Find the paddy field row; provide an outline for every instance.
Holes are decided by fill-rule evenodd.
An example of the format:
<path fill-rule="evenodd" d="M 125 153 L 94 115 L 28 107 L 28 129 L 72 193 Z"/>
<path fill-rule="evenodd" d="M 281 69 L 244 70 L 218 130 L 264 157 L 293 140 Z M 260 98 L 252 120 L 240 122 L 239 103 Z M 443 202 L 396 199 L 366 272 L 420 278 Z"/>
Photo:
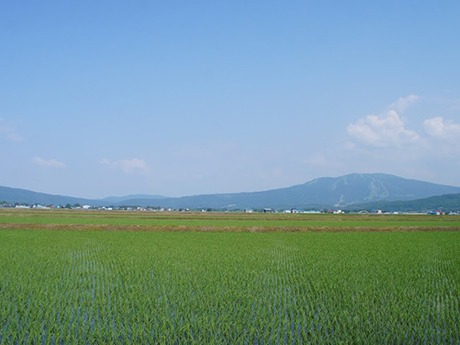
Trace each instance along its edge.
<path fill-rule="evenodd" d="M 228 344 L 383 343 L 458 344 L 460 340 L 460 273 L 460 232 L 455 217 L 394 217 L 354 216 L 338 218 L 334 215 L 317 218 L 312 215 L 257 215 L 195 214 L 167 216 L 136 213 L 109 214 L 104 213 L 8 212 L 1 210 L 0 220 L 0 344 L 114 344 L 137 343 L 166 344 Z M 356 226 L 380 231 L 351 231 Z M 317 221 L 312 231 L 302 224 Z M 346 231 L 333 231 L 344 222 Z M 442 231 L 429 231 L 437 225 Z M 257 226 L 262 230 L 250 231 Z"/>

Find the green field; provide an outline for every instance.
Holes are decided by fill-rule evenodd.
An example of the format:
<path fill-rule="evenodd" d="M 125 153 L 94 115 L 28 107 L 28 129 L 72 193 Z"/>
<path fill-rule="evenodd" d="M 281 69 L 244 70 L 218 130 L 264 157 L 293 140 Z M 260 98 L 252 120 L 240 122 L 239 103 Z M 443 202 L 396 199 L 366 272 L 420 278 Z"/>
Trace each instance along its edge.
<path fill-rule="evenodd" d="M 259 214 L 180 214 L 129 212 L 18 211 L 0 210 L 0 344 L 124 344 L 128 343 L 157 344 L 271 344 L 339 343 L 362 344 L 458 344 L 460 340 L 460 236 L 458 216 L 363 216 Z"/>
<path fill-rule="evenodd" d="M 243 213 L 239 212 L 231 213 L 157 212 L 110 211 L 44 210 L 32 210 L 0 209 L 0 228 L 58 229 L 101 230 L 136 230 L 157 231 L 168 230 L 221 231 L 321 231 L 347 230 L 380 231 L 441 230 L 460 230 L 460 216 L 402 215 L 363 215 L 307 214 L 263 213 Z"/>

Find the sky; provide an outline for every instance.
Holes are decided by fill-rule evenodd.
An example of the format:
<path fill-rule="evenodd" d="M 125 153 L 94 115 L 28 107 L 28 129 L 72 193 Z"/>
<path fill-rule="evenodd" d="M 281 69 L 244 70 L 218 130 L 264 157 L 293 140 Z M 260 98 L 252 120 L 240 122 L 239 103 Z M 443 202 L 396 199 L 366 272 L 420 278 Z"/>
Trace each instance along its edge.
<path fill-rule="evenodd" d="M 257 191 L 292 186 L 325 176 L 334 177 L 352 173 L 388 173 L 407 178 L 460 186 L 460 1 L 441 1 L 270 1 L 116 1 L 49 1 L 0 1 L 0 185 L 54 194 L 91 198 L 142 193 L 170 196 Z"/>

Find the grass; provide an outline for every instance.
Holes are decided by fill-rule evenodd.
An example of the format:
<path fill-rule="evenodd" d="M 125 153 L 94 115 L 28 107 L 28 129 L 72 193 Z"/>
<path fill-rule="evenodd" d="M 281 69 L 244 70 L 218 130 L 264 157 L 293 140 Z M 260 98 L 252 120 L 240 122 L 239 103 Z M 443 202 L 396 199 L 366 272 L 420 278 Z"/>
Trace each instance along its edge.
<path fill-rule="evenodd" d="M 424 228 L 425 220 L 447 227 L 442 231 L 390 231 L 281 231 L 257 232 L 243 231 L 91 231 L 89 225 L 104 224 L 104 213 L 31 212 L 0 213 L 0 223 L 4 225 L 0 232 L 0 344 L 77 344 L 110 343 L 205 344 L 404 343 L 457 344 L 460 340 L 460 273 L 460 231 L 456 231 L 456 217 L 429 217 L 341 218 L 349 227 L 362 221 L 372 228 L 372 219 L 391 223 L 377 226 L 386 229 L 407 224 Z M 290 216 L 294 216 L 296 222 L 308 222 L 311 217 L 324 227 L 328 221 L 341 222 L 334 216 L 315 217 L 298 215 L 233 215 L 174 214 L 178 226 L 188 226 L 190 220 L 197 222 L 199 227 L 225 228 L 239 217 L 250 229 L 263 221 L 273 220 L 275 227 L 289 226 Z M 137 222 L 149 229 L 149 222 L 166 221 L 165 216 L 136 213 L 113 213 L 108 220 L 119 230 L 136 226 Z M 54 221 L 54 231 L 40 229 L 28 230 L 32 219 L 41 219 L 44 228 Z M 76 224 L 84 225 L 81 231 L 64 231 L 59 228 L 79 229 Z"/>

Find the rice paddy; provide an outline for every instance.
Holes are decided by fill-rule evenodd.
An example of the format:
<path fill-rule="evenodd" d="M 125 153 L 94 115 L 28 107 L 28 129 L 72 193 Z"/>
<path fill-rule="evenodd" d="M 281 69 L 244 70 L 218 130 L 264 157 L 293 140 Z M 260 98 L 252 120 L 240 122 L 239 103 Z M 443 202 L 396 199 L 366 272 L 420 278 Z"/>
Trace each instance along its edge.
<path fill-rule="evenodd" d="M 366 216 L 278 215 L 179 214 L 107 213 L 44 211 L 2 211 L 0 215 L 0 344 L 264 344 L 347 343 L 360 344 L 381 343 L 458 344 L 460 340 L 460 234 L 457 216 L 434 217 L 426 216 L 389 216 L 385 218 Z"/>

